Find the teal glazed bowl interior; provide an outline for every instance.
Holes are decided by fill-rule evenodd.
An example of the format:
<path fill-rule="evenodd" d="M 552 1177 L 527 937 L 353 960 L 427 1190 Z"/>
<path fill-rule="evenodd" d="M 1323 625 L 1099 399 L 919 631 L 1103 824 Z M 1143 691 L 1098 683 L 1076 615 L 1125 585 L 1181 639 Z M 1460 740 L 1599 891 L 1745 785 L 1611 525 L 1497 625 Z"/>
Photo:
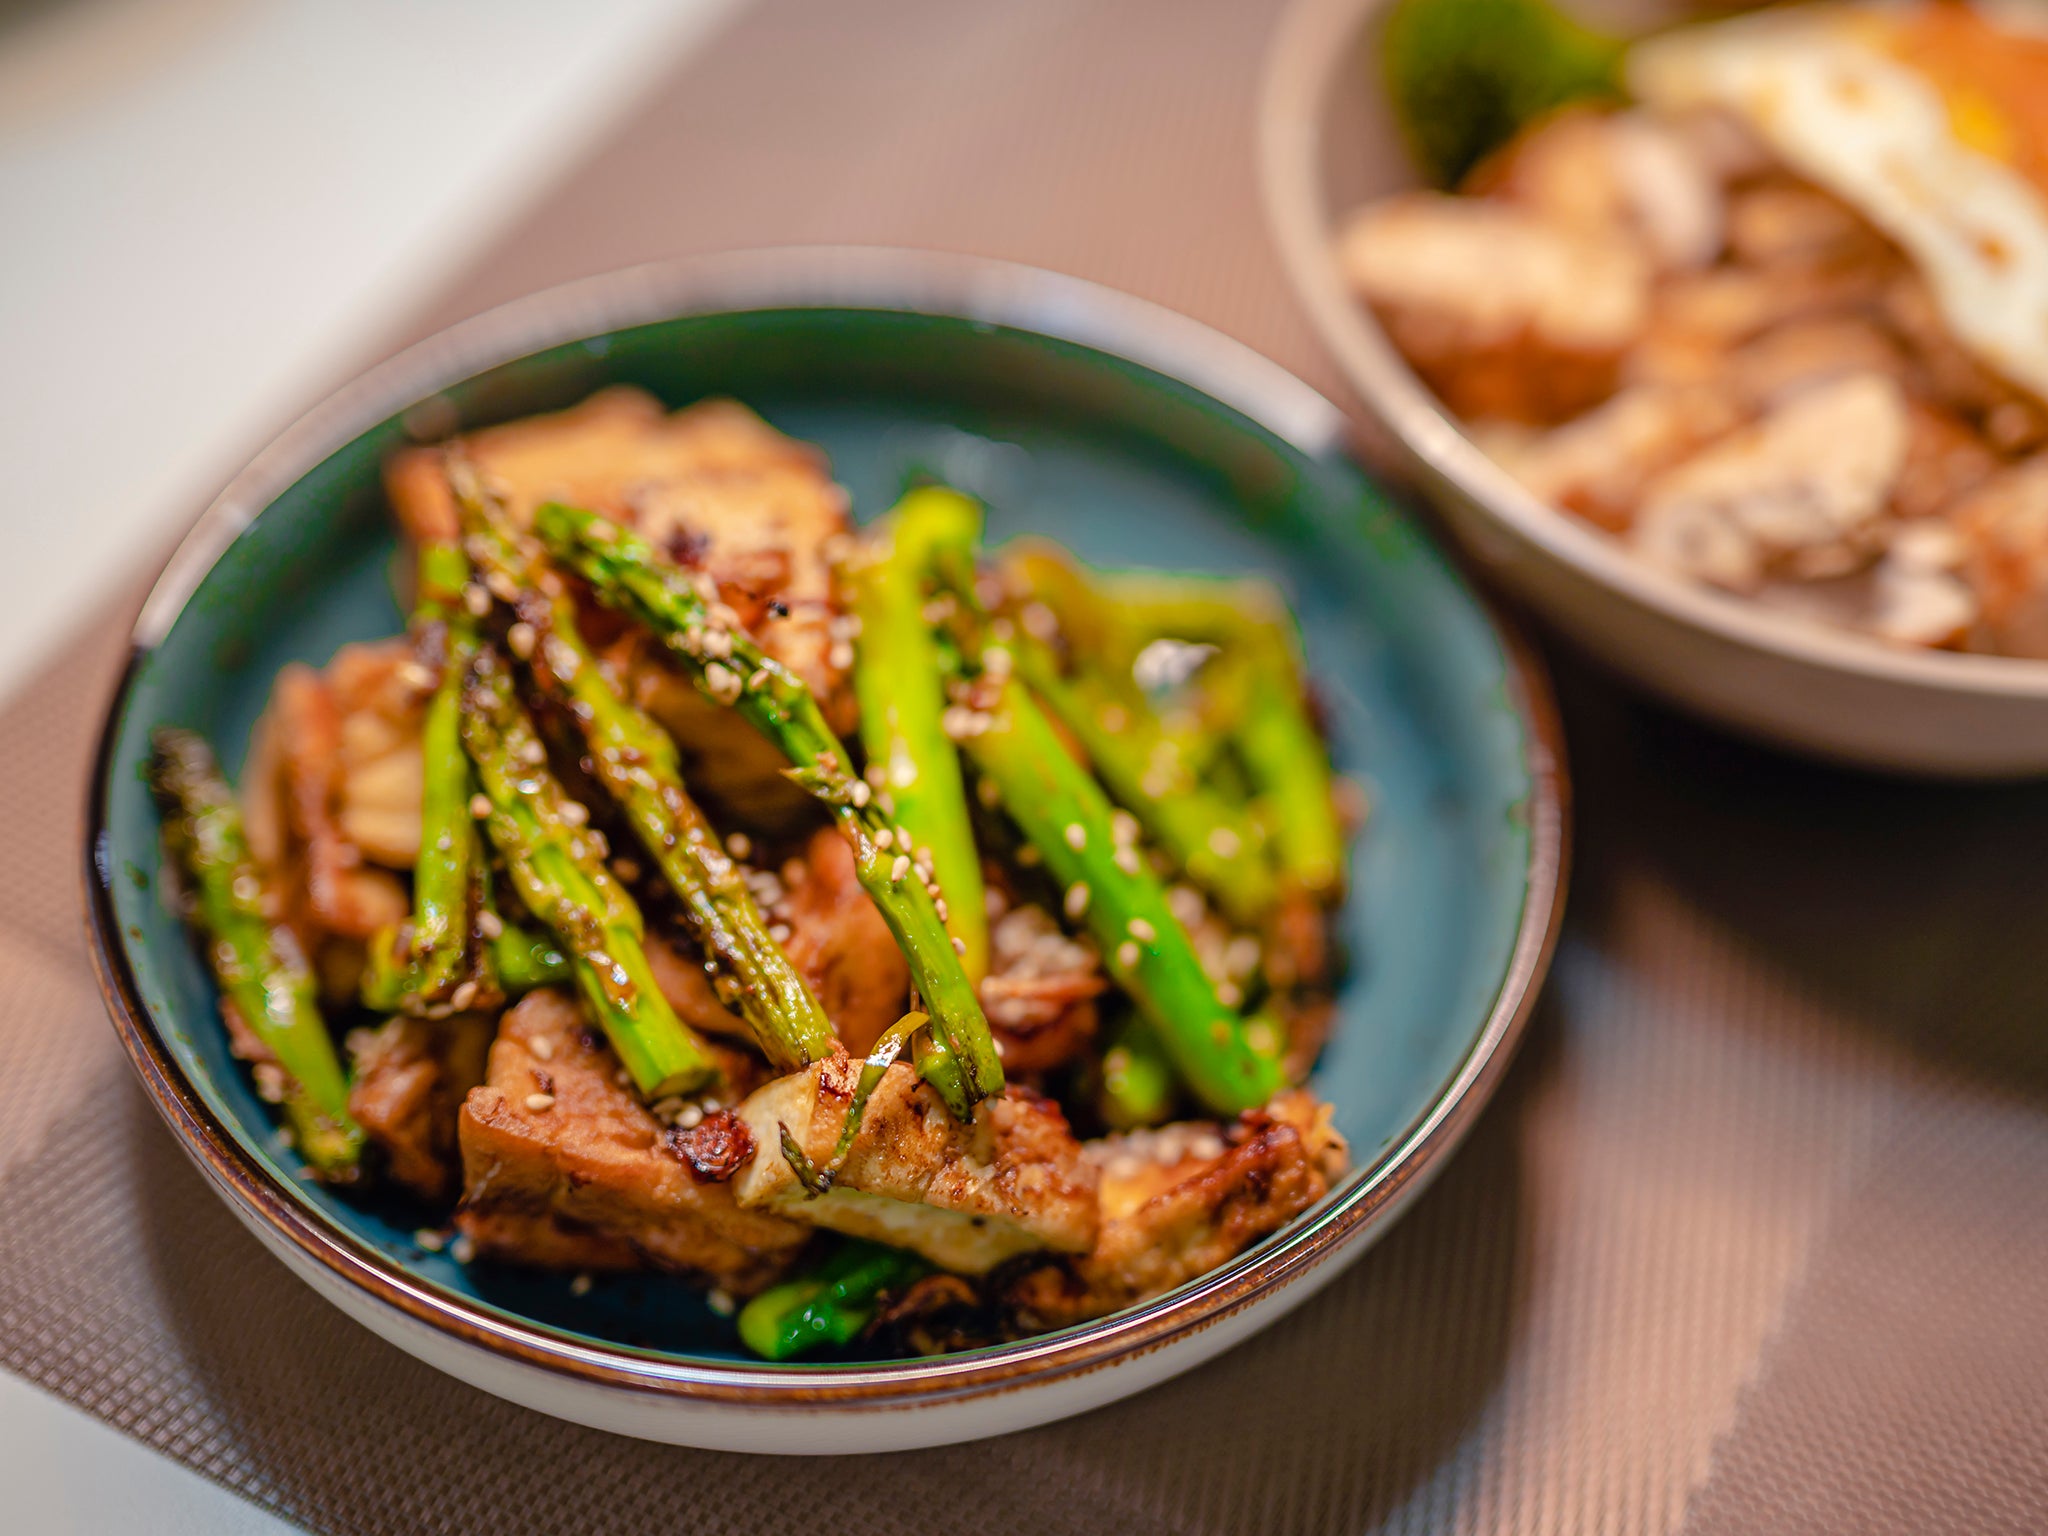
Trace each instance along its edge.
<path fill-rule="evenodd" d="M 90 897 L 108 1002 L 152 1097 L 205 1169 L 303 1250 L 434 1326 L 513 1342 L 529 1361 L 564 1346 L 700 1382 L 743 1366 L 751 1382 L 929 1372 L 932 1362 L 766 1366 L 741 1354 L 733 1326 L 686 1283 L 663 1276 L 614 1277 L 575 1297 L 566 1276 L 465 1265 L 414 1240 L 432 1214 L 392 1197 L 341 1197 L 307 1180 L 228 1048 L 209 976 L 160 892 L 158 825 L 142 776 L 150 728 L 171 721 L 203 730 L 235 771 L 274 674 L 287 661 L 324 662 L 338 646 L 403 628 L 392 580 L 400 550 L 379 489 L 380 462 L 408 440 L 566 406 L 607 384 L 635 383 L 674 406 L 726 394 L 827 452 L 862 519 L 885 509 L 911 474 L 937 474 L 987 499 L 992 541 L 1029 530 L 1058 538 L 1099 564 L 1271 572 L 1295 602 L 1338 765 L 1366 785 L 1372 816 L 1353 848 L 1354 888 L 1340 920 L 1351 963 L 1332 1042 L 1315 1081 L 1353 1147 L 1357 1171 L 1323 1208 L 1215 1274 L 1115 1320 L 946 1362 L 954 1372 L 1027 1359 L 1082 1364 L 1224 1311 L 1315 1265 L 1392 1214 L 1439 1164 L 1497 1080 L 1546 961 L 1561 898 L 1563 793 L 1547 693 L 1455 571 L 1343 454 L 1337 413 L 1278 368 L 1192 323 L 1074 281 L 1015 268 L 875 252 L 804 252 L 640 270 L 543 295 L 459 327 L 389 363 L 308 417 L 231 485 L 181 550 L 143 613 L 130 670 L 109 712 L 91 808 Z"/>

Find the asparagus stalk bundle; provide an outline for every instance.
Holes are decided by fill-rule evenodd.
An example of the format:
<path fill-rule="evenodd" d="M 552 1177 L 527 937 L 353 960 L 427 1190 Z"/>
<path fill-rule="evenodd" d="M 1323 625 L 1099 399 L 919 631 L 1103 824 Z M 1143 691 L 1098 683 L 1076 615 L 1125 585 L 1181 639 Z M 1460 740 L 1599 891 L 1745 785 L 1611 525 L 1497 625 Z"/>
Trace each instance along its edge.
<path fill-rule="evenodd" d="M 952 630 L 973 678 L 963 686 L 963 750 L 1063 890 L 1067 918 L 1083 923 L 1102 952 L 1105 968 L 1155 1028 L 1161 1045 L 1192 1092 L 1212 1110 L 1228 1115 L 1263 1104 L 1286 1084 L 1275 1060 L 1253 1047 L 1244 1021 L 1223 1001 L 1200 963 L 1185 927 L 1172 912 L 1164 888 L 1137 848 L 1138 824 L 1113 806 L 1097 780 L 1070 754 L 1033 694 L 1011 670 L 1011 647 L 982 643 L 985 623 L 971 576 L 979 533 L 978 509 L 967 503 L 973 517 L 954 516 L 946 529 L 951 546 L 933 549 L 933 568 L 951 573 L 950 588 L 963 613 Z"/>
<path fill-rule="evenodd" d="M 686 790 L 675 746 L 667 732 L 609 681 L 582 637 L 572 605 L 532 539 L 513 527 L 465 467 L 450 475 L 460 504 L 468 548 L 487 584 L 508 598 L 517 617 L 510 640 L 544 690 L 565 703 L 584 738 L 596 776 L 615 800 L 678 898 L 698 942 L 736 984 L 738 1010 L 766 1057 L 780 1070 L 796 1070 L 830 1053 L 835 1037 L 824 1011 L 772 935 L 735 862 L 721 848 L 715 830 Z"/>
<path fill-rule="evenodd" d="M 957 749 L 943 727 L 947 706 L 936 638 L 925 615 L 927 571 L 939 552 L 957 539 L 956 525 L 963 516 L 978 528 L 978 509 L 956 492 L 936 487 L 915 490 L 902 500 L 883 525 L 884 548 L 852 569 L 851 582 L 860 629 L 853 674 L 866 756 L 892 800 L 897 825 L 909 831 L 918 849 L 929 849 L 933 870 L 947 905 L 943 915 L 969 979 L 978 982 L 987 972 L 989 937 L 979 852 L 975 845 Z"/>
<path fill-rule="evenodd" d="M 1102 787 L 1065 749 L 1053 725 L 1015 676 L 1005 678 L 964 746 L 972 762 L 1064 891 L 1068 917 L 1082 922 L 1101 950 L 1107 972 L 1132 997 L 1190 1090 L 1212 1111 L 1230 1115 L 1265 1103 L 1286 1084 L 1275 1060 L 1252 1048 L 1244 1021 L 1220 1000 L 1215 984 L 1202 969 L 1187 931 L 1171 911 L 1162 883 L 1139 856 Z"/>
<path fill-rule="evenodd" d="M 527 908 L 560 938 L 580 988 L 638 1091 L 648 1100 L 699 1090 L 718 1079 L 718 1065 L 699 1039 L 679 1020 L 655 984 L 645 954 L 640 910 L 608 871 L 583 806 L 569 799 L 546 765 L 546 752 L 515 692 L 510 667 L 494 647 L 478 648 L 461 699 L 461 736 L 482 788 L 474 806 Z"/>
<path fill-rule="evenodd" d="M 929 1272 L 929 1265 L 913 1254 L 862 1240 L 847 1240 L 812 1272 L 768 1289 L 751 1300 L 739 1313 L 738 1328 L 743 1342 L 758 1355 L 772 1361 L 784 1360 L 818 1347 L 844 1345 L 855 1340 L 870 1321 L 881 1294 L 907 1286 Z"/>
<path fill-rule="evenodd" d="M 1307 710 L 1298 640 L 1286 606 L 1267 583 L 1237 579 L 1129 574 L 1102 578 L 1103 593 L 1135 637 L 1205 640 L 1222 645 L 1229 661 L 1224 686 L 1231 691 L 1232 740 L 1259 793 L 1261 814 L 1271 820 L 1274 846 L 1282 873 L 1296 886 L 1325 901 L 1342 893 L 1344 837 L 1336 809 L 1327 752 Z"/>
<path fill-rule="evenodd" d="M 941 1093 L 956 1117 L 968 1118 L 976 1101 L 1000 1091 L 1004 1075 L 985 1016 L 912 847 L 904 848 L 867 782 L 859 777 L 804 681 L 761 650 L 693 579 L 632 532 L 592 513 L 550 502 L 537 511 L 535 527 L 553 557 L 588 581 L 600 601 L 641 621 L 683 664 L 704 696 L 737 712 L 779 748 L 792 764 L 791 776 L 824 804 L 852 846 L 858 879 L 898 941 L 931 1022 L 918 1047 L 917 1069 Z"/>
<path fill-rule="evenodd" d="M 284 1077 L 282 1106 L 297 1147 L 317 1176 L 330 1183 L 350 1183 L 358 1174 L 364 1135 L 347 1111 L 348 1085 L 315 997 L 315 978 L 292 933 L 272 921 L 263 878 L 252 856 L 232 794 L 204 740 L 191 732 L 165 727 L 154 732 L 150 780 L 163 812 L 167 848 L 188 877 L 194 898 L 194 919 L 206 938 L 206 953 L 227 1007 L 272 1056 Z"/>

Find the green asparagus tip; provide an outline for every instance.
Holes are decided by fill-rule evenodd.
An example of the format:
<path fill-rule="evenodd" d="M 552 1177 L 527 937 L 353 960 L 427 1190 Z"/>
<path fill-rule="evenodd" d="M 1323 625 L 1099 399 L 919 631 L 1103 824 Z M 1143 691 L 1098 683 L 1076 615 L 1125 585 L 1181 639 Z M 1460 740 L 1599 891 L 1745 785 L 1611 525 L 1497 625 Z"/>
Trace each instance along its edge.
<path fill-rule="evenodd" d="M 845 1345 L 856 1339 L 872 1318 L 877 1300 L 884 1291 L 904 1287 L 928 1272 L 929 1266 L 913 1255 L 866 1241 L 848 1240 L 811 1273 L 766 1290 L 741 1309 L 737 1325 L 743 1344 L 768 1361 L 784 1361 L 816 1348 Z"/>

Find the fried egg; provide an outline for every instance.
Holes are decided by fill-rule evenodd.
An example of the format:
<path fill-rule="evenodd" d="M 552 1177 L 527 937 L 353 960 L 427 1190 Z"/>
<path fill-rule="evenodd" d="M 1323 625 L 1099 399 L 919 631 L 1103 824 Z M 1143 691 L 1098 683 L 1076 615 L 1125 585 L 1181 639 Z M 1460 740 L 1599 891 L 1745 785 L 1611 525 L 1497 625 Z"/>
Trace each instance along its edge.
<path fill-rule="evenodd" d="M 1815 4 L 1677 30 L 1636 46 L 1628 61 L 1628 84 L 1639 99 L 1661 110 L 1720 108 L 1745 122 L 1790 169 L 1848 203 L 1892 240 L 1921 271 L 1955 340 L 2008 381 L 2048 400 L 2048 13 L 2034 0 L 1913 0 L 1903 3 Z"/>

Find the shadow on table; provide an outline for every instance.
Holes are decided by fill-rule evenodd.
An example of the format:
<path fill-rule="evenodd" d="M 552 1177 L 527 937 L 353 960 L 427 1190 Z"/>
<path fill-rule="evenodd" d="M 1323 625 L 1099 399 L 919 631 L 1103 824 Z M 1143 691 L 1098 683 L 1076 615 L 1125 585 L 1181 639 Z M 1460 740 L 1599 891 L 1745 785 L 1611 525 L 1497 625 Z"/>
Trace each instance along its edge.
<path fill-rule="evenodd" d="M 567 1426 L 485 1396 L 438 1374 L 360 1330 L 269 1259 L 209 1192 L 136 1094 L 122 1119 L 137 1202 L 143 1295 L 161 1312 L 166 1381 L 129 1380 L 124 1390 L 162 1394 L 161 1412 L 182 1420 L 175 1448 L 204 1469 L 314 1528 L 336 1532 L 659 1530 L 754 1531 L 810 1519 L 844 1530 L 1212 1531 L 1366 1529 L 1448 1462 L 1497 1383 L 1525 1293 L 1525 1219 L 1519 1131 L 1537 1080 L 1554 1069 L 1557 1031 L 1541 1019 L 1496 1104 L 1436 1184 L 1374 1250 L 1276 1327 L 1189 1376 L 1084 1418 L 991 1442 L 895 1456 L 804 1461 L 669 1450 Z"/>
<path fill-rule="evenodd" d="M 1709 918 L 1861 1027 L 1944 1070 L 2038 1100 L 2048 1095 L 2048 968 L 2038 961 L 2048 908 L 2048 784 L 1959 785 L 1891 778 L 1807 762 L 1738 739 L 1644 701 L 1575 660 L 1557 669 L 1579 776 L 1578 917 L 1597 932 L 1605 924 L 1596 906 L 1613 895 L 1619 868 L 1644 862 Z"/>

